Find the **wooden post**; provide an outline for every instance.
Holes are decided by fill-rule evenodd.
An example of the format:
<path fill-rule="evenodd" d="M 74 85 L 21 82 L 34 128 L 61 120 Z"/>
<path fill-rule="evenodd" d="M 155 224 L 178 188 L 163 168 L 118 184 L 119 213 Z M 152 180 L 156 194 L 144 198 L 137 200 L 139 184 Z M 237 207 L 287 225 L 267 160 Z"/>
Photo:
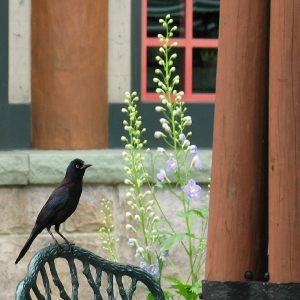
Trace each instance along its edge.
<path fill-rule="evenodd" d="M 278 0 L 271 2 L 270 59 L 270 70 L 269 111 L 270 115 L 269 138 L 270 145 L 269 156 L 269 240 L 269 266 L 271 282 L 300 282 L 300 276 L 300 151 L 300 45 L 300 21 L 299 17 L 300 5 L 299 0 Z"/>
<path fill-rule="evenodd" d="M 260 280 L 267 269 L 268 217 L 267 208 L 267 175 L 268 77 L 269 0 L 222 0 L 220 10 L 220 23 L 217 80 L 214 130 L 210 214 L 208 236 L 208 244 L 205 275 L 207 281 L 244 281 L 245 271 L 249 270 L 253 272 L 253 279 Z"/>
<path fill-rule="evenodd" d="M 108 144 L 108 114 L 107 91 L 107 62 L 108 28 L 107 24 L 108 14 L 108 0 L 95 1 L 91 0 L 32 0 L 32 139 L 33 147 L 39 149 L 83 149 L 106 148 Z"/>

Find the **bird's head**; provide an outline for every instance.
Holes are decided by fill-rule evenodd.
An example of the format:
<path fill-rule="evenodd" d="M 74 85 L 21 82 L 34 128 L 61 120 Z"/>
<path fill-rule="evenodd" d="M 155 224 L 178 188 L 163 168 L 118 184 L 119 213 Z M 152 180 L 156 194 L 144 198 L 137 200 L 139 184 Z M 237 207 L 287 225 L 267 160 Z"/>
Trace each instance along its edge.
<path fill-rule="evenodd" d="M 93 166 L 90 164 L 85 164 L 85 162 L 80 159 L 77 158 L 70 162 L 70 163 L 67 169 L 66 176 L 67 177 L 71 178 L 73 180 L 79 180 L 83 178 L 85 171 L 88 167 Z"/>

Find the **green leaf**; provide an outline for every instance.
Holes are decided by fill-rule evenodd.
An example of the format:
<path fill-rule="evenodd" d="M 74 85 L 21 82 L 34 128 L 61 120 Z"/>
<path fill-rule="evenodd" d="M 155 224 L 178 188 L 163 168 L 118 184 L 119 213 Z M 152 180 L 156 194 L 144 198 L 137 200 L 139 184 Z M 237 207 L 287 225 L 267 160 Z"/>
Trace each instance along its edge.
<path fill-rule="evenodd" d="M 190 210 L 192 211 L 197 215 L 202 218 L 206 218 L 208 215 L 208 210 L 205 208 L 201 209 L 194 209 Z"/>
<path fill-rule="evenodd" d="M 182 242 L 182 241 L 187 235 L 186 233 L 182 233 L 180 234 L 174 234 L 172 235 L 167 239 L 163 248 L 164 250 L 168 250 L 172 247 L 175 242 Z"/>
<path fill-rule="evenodd" d="M 186 212 L 182 211 L 178 211 L 177 210 L 176 215 L 183 218 L 189 218 L 193 215 L 194 215 L 192 211 L 191 210 Z"/>
<path fill-rule="evenodd" d="M 162 182 L 157 182 L 159 183 L 156 183 L 154 187 L 156 187 L 163 190 L 165 187 L 167 185 Z"/>
<path fill-rule="evenodd" d="M 167 291 L 163 291 L 165 298 L 169 300 L 170 299 L 174 299 L 174 294 L 170 293 L 172 292 Z"/>
<path fill-rule="evenodd" d="M 195 295 L 198 296 L 201 291 L 202 287 L 203 286 L 199 283 L 192 286 L 193 285 L 186 284 L 182 282 L 178 279 L 176 277 L 168 276 L 163 276 L 163 278 L 175 284 L 171 284 L 170 287 L 171 288 L 178 294 L 182 296 L 186 299 L 190 300 L 191 299 L 195 299 Z"/>
<path fill-rule="evenodd" d="M 181 284 L 177 284 L 179 285 L 171 285 L 171 288 L 175 290 L 177 294 L 181 295 L 182 296 L 187 300 L 193 300 L 195 298 L 195 294 L 191 292 L 191 285 Z"/>
<path fill-rule="evenodd" d="M 202 218 L 205 218 L 204 215 L 200 209 L 192 209 L 191 211 L 197 215 L 198 216 Z"/>
<path fill-rule="evenodd" d="M 196 234 L 192 234 L 186 233 L 186 236 L 188 236 L 192 238 L 199 239 L 201 238 L 198 238 L 194 235 Z"/>
<path fill-rule="evenodd" d="M 146 237 L 155 237 L 160 236 L 171 235 L 171 233 L 167 231 L 153 231 L 155 232 L 150 232 L 146 233 Z"/>
<path fill-rule="evenodd" d="M 190 290 L 191 290 L 191 292 L 197 295 L 199 295 L 200 291 L 201 293 L 202 285 L 200 284 L 196 284 L 192 286 Z"/>
<path fill-rule="evenodd" d="M 182 284 L 182 282 L 178 279 L 174 277 L 170 276 L 164 276 L 162 277 L 170 281 L 171 282 L 177 283 L 178 284 Z"/>
<path fill-rule="evenodd" d="M 176 215 L 183 218 L 188 218 L 193 219 L 197 217 L 204 218 L 206 218 L 208 214 L 208 211 L 203 209 L 191 209 L 191 210 L 184 212 L 185 211 L 180 211 L 176 212 Z"/>
<path fill-rule="evenodd" d="M 159 182 L 157 183 L 153 186 L 163 190 L 167 190 L 171 191 L 172 189 L 170 185 L 162 182 Z"/>
<path fill-rule="evenodd" d="M 147 300 L 154 300 L 154 297 L 150 292 L 147 297 Z"/>

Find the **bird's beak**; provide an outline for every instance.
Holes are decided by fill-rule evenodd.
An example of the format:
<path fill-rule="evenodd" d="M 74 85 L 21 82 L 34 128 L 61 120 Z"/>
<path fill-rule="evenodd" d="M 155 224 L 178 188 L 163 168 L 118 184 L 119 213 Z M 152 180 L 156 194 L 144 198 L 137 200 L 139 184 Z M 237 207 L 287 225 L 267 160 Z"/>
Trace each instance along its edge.
<path fill-rule="evenodd" d="M 83 164 L 81 168 L 83 170 L 84 170 L 89 167 L 93 165 L 90 164 Z"/>

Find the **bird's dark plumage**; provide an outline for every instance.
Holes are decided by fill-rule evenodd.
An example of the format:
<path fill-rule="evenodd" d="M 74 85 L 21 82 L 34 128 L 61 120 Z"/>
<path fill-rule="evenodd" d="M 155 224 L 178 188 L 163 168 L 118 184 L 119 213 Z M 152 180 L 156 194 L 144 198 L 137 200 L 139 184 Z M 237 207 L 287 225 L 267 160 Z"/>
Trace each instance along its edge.
<path fill-rule="evenodd" d="M 43 207 L 38 216 L 36 222 L 28 239 L 15 262 L 16 265 L 27 252 L 36 236 L 46 228 L 56 244 L 59 245 L 50 230 L 51 226 L 55 226 L 55 230 L 67 243 L 71 244 L 59 231 L 60 224 L 66 221 L 66 219 L 72 215 L 76 209 L 82 192 L 82 181 L 86 168 L 90 167 L 90 164 L 85 164 L 81 159 L 75 159 L 68 166 L 65 177 L 51 195 Z"/>

